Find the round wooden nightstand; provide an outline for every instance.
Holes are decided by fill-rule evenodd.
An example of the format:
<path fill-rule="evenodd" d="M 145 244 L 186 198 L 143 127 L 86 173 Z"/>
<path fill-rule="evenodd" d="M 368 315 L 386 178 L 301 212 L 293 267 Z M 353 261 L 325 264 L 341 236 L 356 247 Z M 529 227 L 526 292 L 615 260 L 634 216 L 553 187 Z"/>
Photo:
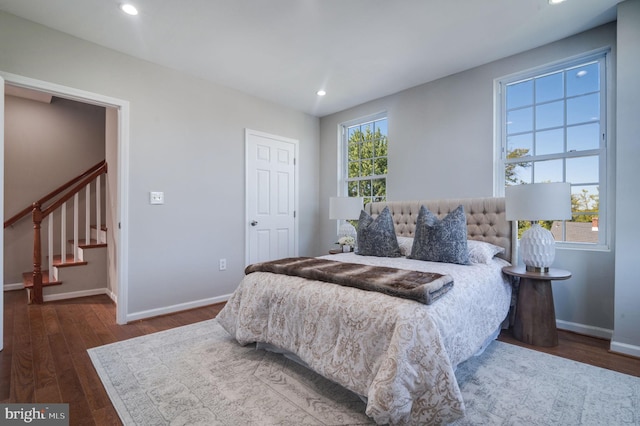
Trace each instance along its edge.
<path fill-rule="evenodd" d="M 548 272 L 532 272 L 526 271 L 525 266 L 508 266 L 501 269 L 505 274 L 521 278 L 520 282 L 513 333 L 516 339 L 529 344 L 548 347 L 557 346 L 558 342 L 555 313 L 551 281 L 568 279 L 572 276 L 569 271 L 551 268 Z"/>

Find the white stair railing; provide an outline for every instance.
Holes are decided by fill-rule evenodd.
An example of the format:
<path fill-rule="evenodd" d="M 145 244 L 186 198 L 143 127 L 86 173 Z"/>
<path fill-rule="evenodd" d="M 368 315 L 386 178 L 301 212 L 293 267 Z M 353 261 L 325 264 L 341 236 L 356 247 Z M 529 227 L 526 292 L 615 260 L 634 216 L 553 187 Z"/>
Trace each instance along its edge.
<path fill-rule="evenodd" d="M 80 258 L 79 242 L 79 208 L 80 202 L 79 197 L 79 193 L 76 193 L 73 198 L 73 262 L 80 262 L 84 260 Z M 67 263 L 67 245 L 68 241 L 67 232 L 67 204 L 65 201 L 60 208 L 60 263 Z M 55 254 L 54 249 L 54 213 L 48 215 L 47 228 L 48 240 L 47 249 L 48 267 L 49 273 L 54 280 L 58 279 L 58 275 L 54 273 L 53 262 Z M 91 183 L 86 185 L 85 200 L 85 244 L 91 244 L 91 239 L 90 223 L 91 221 Z M 95 181 L 96 185 L 95 190 L 97 227 L 101 230 L 101 200 L 100 177 L 98 176 Z M 103 243 L 100 238 L 99 230 L 96 239 L 97 243 Z"/>
<path fill-rule="evenodd" d="M 76 193 L 73 198 L 73 262 L 80 262 L 84 260 L 80 255 L 79 245 L 80 241 L 79 236 L 79 193 Z M 48 240 L 47 249 L 48 267 L 49 273 L 54 280 L 58 280 L 58 274 L 54 273 L 53 262 L 55 255 L 54 248 L 54 213 L 48 215 L 47 222 L 47 234 Z M 65 202 L 60 208 L 60 263 L 67 263 L 67 207 Z M 92 205 L 91 200 L 91 183 L 86 185 L 85 198 L 85 244 L 91 244 L 91 209 Z M 100 237 L 101 221 L 101 186 L 100 175 L 95 179 L 95 204 L 97 223 L 96 243 L 104 243 Z"/>
<path fill-rule="evenodd" d="M 85 214 L 85 232 L 86 244 L 91 244 L 90 226 L 91 222 L 91 181 L 96 182 L 95 194 L 96 198 L 96 220 L 97 224 L 96 241 L 100 243 L 104 243 L 100 237 L 102 215 L 101 210 L 101 181 L 100 176 L 107 171 L 106 163 L 102 162 L 67 184 L 65 189 L 56 190 L 56 194 L 61 192 L 76 182 L 82 181 L 46 208 L 42 208 L 43 199 L 33 204 L 32 216 L 34 225 L 34 251 L 33 292 L 30 299 L 35 303 L 43 303 L 42 286 L 42 274 L 41 265 L 42 253 L 40 233 L 42 220 L 48 216 L 47 227 L 48 240 L 47 245 L 48 266 L 50 279 L 57 280 L 53 263 L 54 251 L 54 221 L 53 214 L 56 210 L 60 210 L 60 249 L 61 263 L 65 263 L 67 258 L 67 246 L 68 242 L 67 231 L 67 201 L 73 197 L 73 240 L 74 252 L 73 256 L 74 262 L 81 261 L 78 248 L 79 244 L 79 192 L 86 187 Z"/>

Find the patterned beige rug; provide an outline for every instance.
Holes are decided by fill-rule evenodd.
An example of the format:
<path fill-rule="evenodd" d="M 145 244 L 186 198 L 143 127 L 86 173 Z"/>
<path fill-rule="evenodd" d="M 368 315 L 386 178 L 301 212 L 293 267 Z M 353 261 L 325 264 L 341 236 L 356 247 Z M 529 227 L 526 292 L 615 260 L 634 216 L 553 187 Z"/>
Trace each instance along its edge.
<path fill-rule="evenodd" d="M 237 345 L 215 320 L 211 320 L 88 350 L 90 357 L 124 425 L 360 425 L 373 423 L 364 413 L 365 405 L 357 396 L 280 355 Z M 625 375 L 495 341 L 482 355 L 459 366 L 456 373 L 467 407 L 466 417 L 457 421 L 456 425 L 619 425 L 640 424 L 640 378 Z"/>

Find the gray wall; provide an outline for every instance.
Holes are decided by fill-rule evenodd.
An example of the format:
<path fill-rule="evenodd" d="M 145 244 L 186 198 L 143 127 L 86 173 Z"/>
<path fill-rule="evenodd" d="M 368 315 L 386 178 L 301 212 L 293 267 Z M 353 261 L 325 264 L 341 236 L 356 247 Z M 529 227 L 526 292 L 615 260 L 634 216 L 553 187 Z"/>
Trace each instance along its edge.
<path fill-rule="evenodd" d="M 320 199 L 322 226 L 322 240 L 325 248 L 330 248 L 335 239 L 336 223 L 328 219 L 328 198 L 337 194 L 337 130 L 340 123 L 380 111 L 387 111 L 389 119 L 389 157 L 388 196 L 390 200 L 474 197 L 492 196 L 494 192 L 494 79 L 604 47 L 612 46 L 613 72 L 615 63 L 616 24 L 612 23 L 558 42 L 425 84 L 321 119 L 321 170 Z M 598 251 L 561 250 L 557 253 L 555 266 L 573 271 L 571 280 L 553 283 L 557 317 L 565 327 L 592 334 L 610 336 L 614 323 L 613 310 L 614 288 L 614 250 Z M 614 134 L 615 121 L 609 124 L 610 136 Z M 612 88 L 615 100 L 615 83 Z M 607 206 L 613 211 L 614 205 Z"/>
<path fill-rule="evenodd" d="M 640 229 L 638 225 L 638 214 L 640 210 L 640 199 L 638 195 L 638 185 L 640 181 L 640 122 L 639 118 L 640 104 L 640 84 L 638 80 L 640 65 L 640 0 L 630 0 L 619 5 L 618 14 L 618 73 L 617 148 L 617 184 L 618 196 L 616 204 L 616 248 L 615 271 L 616 280 L 615 295 L 615 332 L 613 337 L 612 350 L 629 353 L 640 357 L 640 280 L 638 276 Z"/>
<path fill-rule="evenodd" d="M 105 158 L 105 129 L 104 108 L 56 98 L 49 104 L 11 96 L 5 96 L 5 145 L 4 186 L 5 194 L 4 215 L 8 218 Z M 22 283 L 22 273 L 33 269 L 33 226 L 30 214 L 14 225 L 4 230 L 4 284 Z M 68 231 L 72 234 L 73 203 L 69 202 L 67 208 Z M 54 234 L 55 253 L 59 253 L 59 231 Z M 46 249 L 46 229 L 43 224 L 43 250 Z M 80 207 L 84 209 L 84 190 L 80 194 Z M 84 214 L 80 214 L 80 229 L 84 229 Z M 53 217 L 58 225 L 59 216 L 57 212 Z"/>
<path fill-rule="evenodd" d="M 265 101 L 252 96 L 133 58 L 4 13 L 0 13 L 0 70 L 11 73 L 128 101 L 130 106 L 129 179 L 128 315 L 152 315 L 165 308 L 226 297 L 235 289 L 243 275 L 244 261 L 245 204 L 244 177 L 244 130 L 248 128 L 300 140 L 299 159 L 299 249 L 302 256 L 316 253 L 319 167 L 318 118 Z M 148 191 L 165 191 L 165 204 L 160 206 L 148 205 Z M 227 258 L 227 270 L 220 272 L 216 267 L 218 258 Z"/>

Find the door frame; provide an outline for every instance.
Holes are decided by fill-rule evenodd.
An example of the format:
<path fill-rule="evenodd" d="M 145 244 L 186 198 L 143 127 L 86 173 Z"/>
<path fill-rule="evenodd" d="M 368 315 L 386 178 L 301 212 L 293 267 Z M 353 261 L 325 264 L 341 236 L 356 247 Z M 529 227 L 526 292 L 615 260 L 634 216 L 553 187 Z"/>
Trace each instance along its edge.
<path fill-rule="evenodd" d="M 68 99 L 99 106 L 115 108 L 118 112 L 117 148 L 118 152 L 117 177 L 117 221 L 120 227 L 117 231 L 119 241 L 116 247 L 117 292 L 116 311 L 116 323 L 121 324 L 127 324 L 128 288 L 128 240 L 129 159 L 130 121 L 130 109 L 128 101 L 82 90 L 49 82 L 0 71 L 0 80 L 4 80 L 2 84 L 3 92 L 5 83 L 15 86 L 45 92 Z M 4 188 L 4 155 L 0 163 L 0 187 Z M 4 233 L 0 238 L 0 254 L 4 245 Z M 4 139 L 0 138 L 0 151 L 4 153 Z M 4 110 L 4 95 L 0 99 L 0 109 Z M 4 307 L 0 304 L 0 326 Z M 1 126 L 5 126 L 3 120 Z M 0 272 L 4 271 L 0 266 Z"/>
<path fill-rule="evenodd" d="M 4 223 L 4 85 L 5 81 L 2 75 L 0 75 L 0 222 Z M 2 261 L 0 264 L 0 275 L 2 277 L 2 289 L 0 289 L 0 351 L 3 351 L 4 334 L 3 336 L 4 326 L 4 253 L 4 227 L 2 232 L 0 234 L 0 258 Z"/>
<path fill-rule="evenodd" d="M 250 260 L 250 245 L 249 228 L 251 219 L 249 209 L 249 140 L 250 136 L 256 136 L 263 137 L 293 144 L 294 146 L 294 235 L 294 255 L 297 256 L 299 248 L 299 167 L 298 163 L 299 153 L 299 141 L 295 139 L 280 136 L 246 128 L 245 131 L 245 223 L 244 229 L 245 233 L 245 266 L 249 264 Z"/>

